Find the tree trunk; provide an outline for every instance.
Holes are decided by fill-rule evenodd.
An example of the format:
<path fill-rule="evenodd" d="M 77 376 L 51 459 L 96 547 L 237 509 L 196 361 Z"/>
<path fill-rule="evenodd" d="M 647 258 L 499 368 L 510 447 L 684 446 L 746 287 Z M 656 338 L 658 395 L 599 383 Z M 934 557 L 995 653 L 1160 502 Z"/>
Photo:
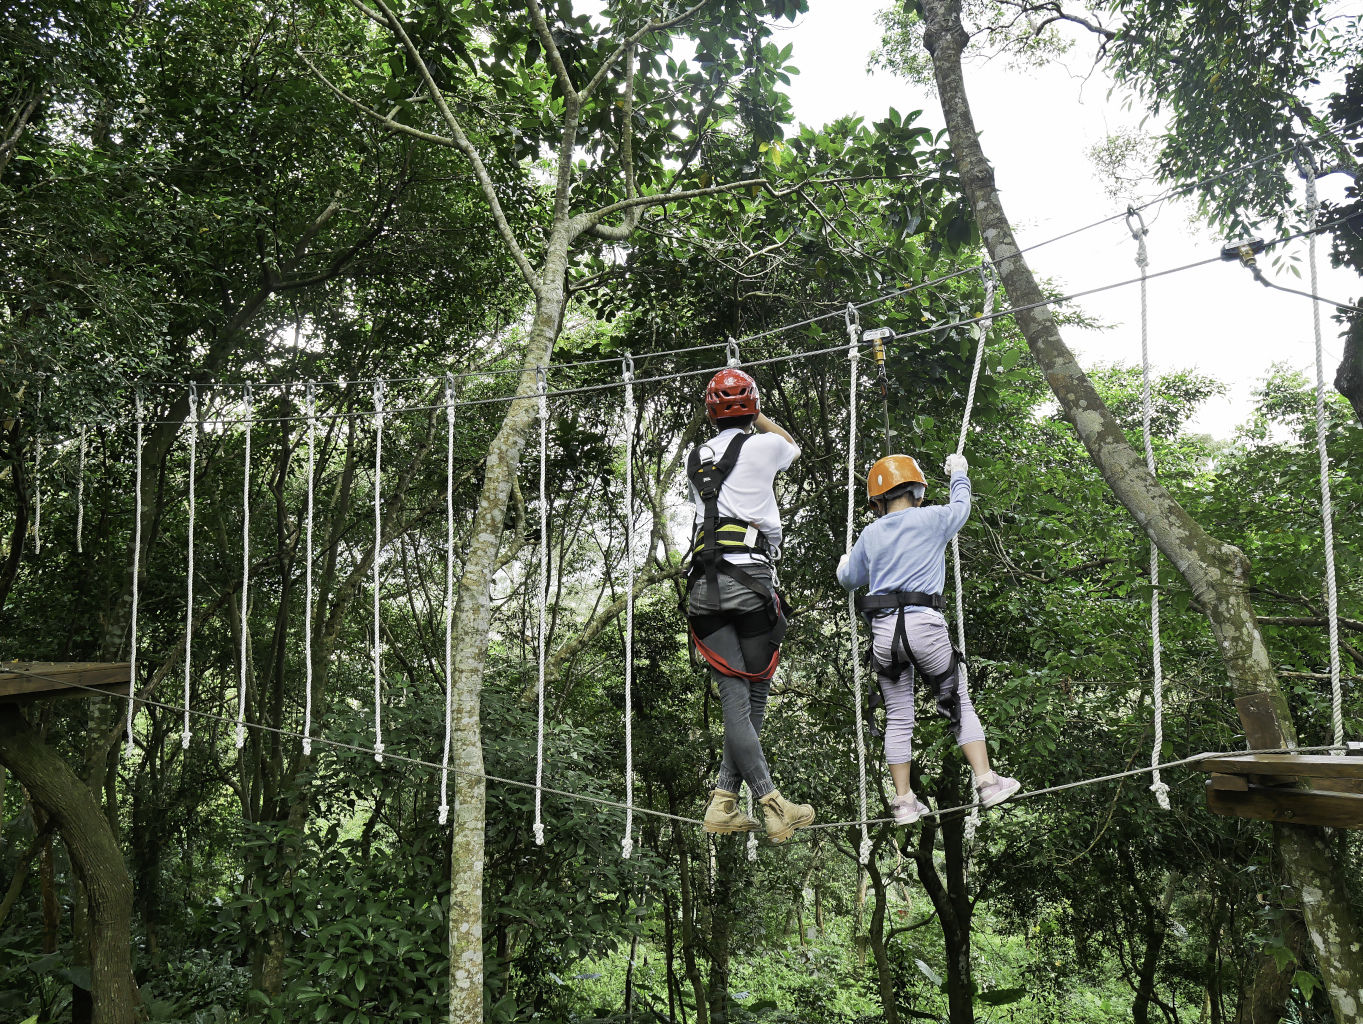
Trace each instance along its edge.
<path fill-rule="evenodd" d="M 696 1010 L 696 1024 L 709 1024 L 707 1008 L 706 988 L 699 969 L 696 956 L 695 909 L 690 851 L 686 831 L 673 826 L 672 830 L 673 842 L 677 857 L 679 908 L 679 918 L 684 969 L 691 988 Z M 679 814 L 679 806 L 674 789 L 665 782 L 670 813 Z M 685 1018 L 684 1002 L 681 1010 Z"/>
<path fill-rule="evenodd" d="M 1349 400 L 1360 423 L 1363 423 L 1363 316 L 1354 315 L 1344 336 L 1345 341 L 1343 354 L 1334 381 L 1335 389 Z"/>
<path fill-rule="evenodd" d="M 1146 910 L 1147 921 L 1145 950 L 1138 968 L 1138 983 L 1132 1007 L 1133 1024 L 1149 1024 L 1149 1009 L 1155 994 L 1155 981 L 1159 960 L 1168 931 L 1168 918 L 1177 883 L 1177 875 L 1171 871 L 1167 876 L 1163 896 L 1159 906 L 1147 903 Z"/>
<path fill-rule="evenodd" d="M 1284 1017 L 1293 985 L 1293 978 L 1307 954 L 1308 940 L 1304 920 L 1299 912 L 1288 911 L 1283 946 L 1293 954 L 1293 958 L 1283 963 L 1266 948 L 1259 953 L 1253 977 L 1249 987 L 1241 993 L 1241 997 L 1233 1024 L 1277 1024 Z"/>
<path fill-rule="evenodd" d="M 900 1020 L 896 991 L 885 938 L 885 922 L 888 900 L 888 890 L 873 855 L 865 869 L 874 895 L 874 902 L 868 934 L 869 944 L 875 963 L 884 1024 L 899 1024 Z"/>
<path fill-rule="evenodd" d="M 492 612 L 490 590 L 513 481 L 530 428 L 537 413 L 535 367 L 547 366 L 560 326 L 565 303 L 566 245 L 563 252 L 552 253 L 542 275 L 547 284 L 537 301 L 516 401 L 512 401 L 485 460 L 485 472 L 454 613 L 455 653 L 453 658 L 451 760 L 455 775 L 455 802 L 452 814 L 449 994 L 451 1024 L 483 1024 L 483 978 L 482 903 L 486 790 L 481 734 L 481 685 L 485 669 Z M 545 830 L 552 835 L 552 821 Z"/>
<path fill-rule="evenodd" d="M 1109 487 L 1187 582 L 1197 603 L 1204 608 L 1221 650 L 1228 676 L 1239 695 L 1262 695 L 1274 710 L 1282 746 L 1295 745 L 1295 731 L 1250 603 L 1248 563 L 1241 551 L 1208 535 L 1150 474 L 1064 343 L 1042 293 L 1018 249 L 978 138 L 964 85 L 960 56 L 969 39 L 960 22 L 960 0 L 922 0 L 926 46 L 932 57 L 939 94 L 955 158 L 985 244 L 1000 273 L 1011 305 L 1021 311 L 1013 315 L 1049 385 Z M 1355 1019 L 1363 1006 L 1363 941 L 1350 907 L 1344 872 L 1317 829 L 1282 826 L 1275 830 L 1288 875 L 1301 896 L 1306 924 L 1337 1020 Z"/>
<path fill-rule="evenodd" d="M 132 1024 L 135 1016 L 131 966 L 130 928 L 132 900 L 132 884 L 105 815 L 88 787 L 55 752 L 41 742 L 14 705 L 0 706 L 0 759 L 26 788 L 35 804 L 41 805 L 54 820 L 71 855 L 74 871 L 83 885 L 89 901 L 89 931 L 94 1024 Z"/>

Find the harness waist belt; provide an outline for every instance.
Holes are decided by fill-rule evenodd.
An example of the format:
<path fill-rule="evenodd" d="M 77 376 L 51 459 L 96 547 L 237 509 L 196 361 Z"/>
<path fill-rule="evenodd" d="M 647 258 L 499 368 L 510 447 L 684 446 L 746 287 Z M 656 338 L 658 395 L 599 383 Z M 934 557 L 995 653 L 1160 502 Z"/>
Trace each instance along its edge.
<path fill-rule="evenodd" d="M 728 553 L 742 551 L 769 556 L 772 548 L 769 538 L 748 521 L 736 518 L 723 517 L 716 520 L 714 534 L 716 547 L 722 552 Z M 705 546 L 703 524 L 696 528 L 693 545 L 693 556 L 701 553 Z M 757 535 L 754 543 L 748 544 L 746 540 L 749 529 Z"/>
<path fill-rule="evenodd" d="M 939 610 L 945 607 L 942 594 L 911 591 L 898 591 L 886 594 L 872 594 L 858 595 L 855 600 L 855 606 L 858 612 L 866 613 L 882 611 L 914 606 L 928 607 Z"/>

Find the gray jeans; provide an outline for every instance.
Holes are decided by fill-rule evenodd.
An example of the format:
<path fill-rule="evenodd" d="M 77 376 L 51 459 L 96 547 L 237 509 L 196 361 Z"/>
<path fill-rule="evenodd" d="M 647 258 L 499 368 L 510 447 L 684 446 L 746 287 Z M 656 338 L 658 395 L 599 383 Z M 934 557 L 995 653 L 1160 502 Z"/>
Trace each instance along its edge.
<path fill-rule="evenodd" d="M 884 739 L 886 764 L 903 764 L 911 760 L 915 715 L 914 675 L 910 666 L 895 681 L 881 686 L 887 714 Z M 905 631 L 909 646 L 926 673 L 935 674 L 946 671 L 951 662 L 952 650 L 949 632 L 944 616 L 938 611 L 928 608 L 910 608 L 903 611 Z M 959 692 L 961 716 L 956 738 L 958 745 L 985 739 L 985 734 L 968 692 L 963 677 Z M 876 660 L 889 661 L 895 631 L 896 615 L 887 615 L 872 620 L 871 629 Z"/>
<path fill-rule="evenodd" d="M 760 799 L 775 789 L 759 739 L 770 688 L 770 680 L 749 681 L 724 674 L 710 666 L 719 690 L 723 710 L 724 730 L 723 756 L 716 788 L 736 793 L 745 780 L 753 799 Z M 688 610 L 693 613 L 757 611 L 767 607 L 764 599 L 736 581 L 721 573 L 718 578 L 718 601 L 703 576 L 697 580 L 688 600 Z M 706 646 L 735 668 L 745 671 L 757 671 L 765 667 L 771 658 L 768 636 L 740 637 L 733 625 L 727 625 L 702 638 Z M 742 570 L 764 586 L 771 587 L 773 583 L 771 568 L 759 564 L 741 565 Z"/>

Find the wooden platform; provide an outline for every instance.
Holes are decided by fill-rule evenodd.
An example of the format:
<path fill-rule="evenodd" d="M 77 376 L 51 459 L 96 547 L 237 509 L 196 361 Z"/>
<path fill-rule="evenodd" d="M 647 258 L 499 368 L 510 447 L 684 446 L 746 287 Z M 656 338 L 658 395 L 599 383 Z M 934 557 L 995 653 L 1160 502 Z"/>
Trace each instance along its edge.
<path fill-rule="evenodd" d="M 1347 828 L 1363 828 L 1363 759 L 1352 749 L 1348 756 L 1313 754 L 1279 753 L 1209 756 L 1200 760 L 1199 767 L 1210 774 L 1206 789 L 1207 809 L 1222 815 L 1292 824 Z"/>
<path fill-rule="evenodd" d="M 128 694 L 130 675 L 129 663 L 72 662 L 60 663 L 38 662 L 0 662 L 0 701 L 9 701 L 56 697 L 89 697 L 104 694 Z"/>

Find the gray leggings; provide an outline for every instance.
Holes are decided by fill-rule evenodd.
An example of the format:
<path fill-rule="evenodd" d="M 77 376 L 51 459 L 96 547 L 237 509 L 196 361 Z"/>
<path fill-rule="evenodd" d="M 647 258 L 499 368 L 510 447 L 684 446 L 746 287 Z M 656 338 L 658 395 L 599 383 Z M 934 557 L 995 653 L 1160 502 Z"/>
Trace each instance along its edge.
<path fill-rule="evenodd" d="M 746 781 L 753 799 L 760 799 L 773 791 L 774 787 L 759 738 L 770 688 L 770 681 L 750 681 L 723 674 L 711 666 L 711 672 L 718 686 L 723 710 L 724 728 L 723 756 L 716 788 L 737 794 L 742 782 Z M 746 671 L 755 671 L 765 667 L 770 659 L 770 647 L 766 634 L 755 637 L 740 637 L 733 625 L 727 625 L 700 639 L 718 655 L 735 668 Z M 757 611 L 767 606 L 760 596 L 722 573 L 718 578 L 719 597 L 724 611 Z M 716 612 L 722 607 L 712 594 L 706 580 L 701 577 L 692 589 L 688 603 L 689 610 L 694 613 Z M 743 571 L 765 586 L 773 586 L 771 570 L 763 565 L 742 565 Z"/>
<path fill-rule="evenodd" d="M 899 680 L 880 686 L 888 713 L 884 739 L 886 764 L 902 764 L 911 761 L 915 713 L 915 696 L 912 667 L 900 674 Z M 909 646 L 925 673 L 936 674 L 947 670 L 950 664 L 952 649 L 946 621 L 941 613 L 929 608 L 910 608 L 903 611 L 905 631 Z M 959 746 L 986 738 L 963 678 L 960 692 L 961 714 L 955 737 Z M 876 660 L 889 661 L 895 629 L 895 615 L 887 615 L 870 621 Z"/>

